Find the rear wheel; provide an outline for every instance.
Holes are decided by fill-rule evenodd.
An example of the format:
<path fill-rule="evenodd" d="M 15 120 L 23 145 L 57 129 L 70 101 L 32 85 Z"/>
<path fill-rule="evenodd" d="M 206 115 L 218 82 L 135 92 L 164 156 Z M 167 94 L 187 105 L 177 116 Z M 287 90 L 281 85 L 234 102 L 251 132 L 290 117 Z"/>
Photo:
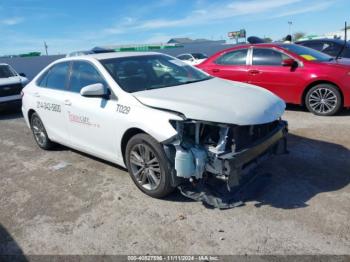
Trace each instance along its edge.
<path fill-rule="evenodd" d="M 134 182 L 139 189 L 148 195 L 153 197 L 160 198 L 166 196 L 175 189 L 171 186 L 170 179 L 170 175 L 171 169 L 170 164 L 165 155 L 165 153 L 160 143 L 159 143 L 149 135 L 143 134 L 137 134 L 128 141 L 125 158 L 129 173 Z"/>
<path fill-rule="evenodd" d="M 320 84 L 311 88 L 308 92 L 305 99 L 305 103 L 308 110 L 316 115 L 325 116 L 330 116 L 336 114 L 341 108 L 342 102 L 341 95 L 338 89 L 334 86 L 330 84 Z"/>
<path fill-rule="evenodd" d="M 40 148 L 47 150 L 53 148 L 54 144 L 49 138 L 47 134 L 46 130 L 38 114 L 37 113 L 33 113 L 30 119 L 30 123 L 32 132 L 34 136 L 35 140 Z"/>

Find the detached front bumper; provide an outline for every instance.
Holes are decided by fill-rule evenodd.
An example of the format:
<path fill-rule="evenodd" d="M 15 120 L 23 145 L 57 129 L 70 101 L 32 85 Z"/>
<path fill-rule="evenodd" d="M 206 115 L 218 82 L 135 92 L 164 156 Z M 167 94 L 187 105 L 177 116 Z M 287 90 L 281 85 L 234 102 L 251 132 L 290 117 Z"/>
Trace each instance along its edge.
<path fill-rule="evenodd" d="M 230 159 L 227 159 L 230 169 L 230 173 L 228 179 L 228 187 L 230 188 L 239 185 L 243 174 L 248 170 L 255 166 L 270 154 L 282 154 L 287 152 L 287 140 L 288 126 L 287 122 L 281 120 L 276 128 L 265 137 L 256 142 L 251 146 L 236 153 L 230 156 Z"/>
<path fill-rule="evenodd" d="M 243 200 L 240 193 L 247 188 L 252 181 L 259 176 L 256 172 L 251 172 L 258 164 L 267 158 L 270 154 L 282 154 L 287 152 L 287 144 L 286 142 L 288 130 L 287 122 L 280 120 L 274 128 L 266 135 L 249 146 L 236 152 L 224 153 L 217 156 L 217 158 L 221 164 L 216 166 L 224 168 L 225 176 L 213 174 L 191 183 L 185 182 L 177 184 L 181 194 L 191 199 L 205 203 L 207 205 L 223 209 L 231 208 L 239 206 L 243 204 Z"/>

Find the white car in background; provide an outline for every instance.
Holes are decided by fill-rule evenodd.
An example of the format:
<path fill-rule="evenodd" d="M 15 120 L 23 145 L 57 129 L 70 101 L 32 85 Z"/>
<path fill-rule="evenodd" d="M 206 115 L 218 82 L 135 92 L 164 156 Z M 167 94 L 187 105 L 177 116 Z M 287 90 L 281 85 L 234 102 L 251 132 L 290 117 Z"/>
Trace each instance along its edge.
<path fill-rule="evenodd" d="M 94 52 L 90 50 L 86 50 L 82 51 L 74 51 L 70 53 L 69 53 L 65 56 L 68 57 L 80 56 L 94 54 Z"/>
<path fill-rule="evenodd" d="M 28 83 L 28 79 L 26 78 L 24 74 L 19 74 L 9 65 L 4 63 L 0 63 L 0 106 L 2 107 L 14 104 L 15 105 L 20 104 L 21 98 L 21 92 L 24 86 Z"/>
<path fill-rule="evenodd" d="M 39 73 L 23 90 L 22 111 L 27 124 L 31 129 L 38 146 L 44 149 L 50 149 L 56 142 L 128 168 L 131 177 L 139 189 L 152 197 L 163 197 L 172 191 L 178 185 L 187 181 L 199 181 L 209 176 L 226 180 L 229 188 L 239 184 L 243 170 L 260 157 L 275 152 L 285 139 L 287 126 L 281 118 L 285 108 L 285 103 L 269 91 L 252 85 L 215 78 L 173 57 L 158 53 L 125 52 L 119 53 L 94 54 L 85 56 L 64 58 L 54 62 Z"/>
<path fill-rule="evenodd" d="M 208 56 L 202 53 L 185 53 L 187 54 L 182 54 L 177 56 L 177 58 L 191 65 L 197 65 L 205 61 L 208 57 Z"/>

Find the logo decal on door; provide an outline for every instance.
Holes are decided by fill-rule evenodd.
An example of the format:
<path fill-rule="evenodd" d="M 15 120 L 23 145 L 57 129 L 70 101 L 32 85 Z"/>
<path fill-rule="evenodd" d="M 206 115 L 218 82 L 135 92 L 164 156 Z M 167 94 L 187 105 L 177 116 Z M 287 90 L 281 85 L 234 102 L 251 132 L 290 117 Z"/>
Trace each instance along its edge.
<path fill-rule="evenodd" d="M 89 117 L 81 115 L 79 115 L 72 113 L 69 110 L 68 113 L 69 121 L 73 123 L 76 123 L 85 125 L 98 128 L 100 127 L 100 125 L 96 123 L 91 123 Z"/>

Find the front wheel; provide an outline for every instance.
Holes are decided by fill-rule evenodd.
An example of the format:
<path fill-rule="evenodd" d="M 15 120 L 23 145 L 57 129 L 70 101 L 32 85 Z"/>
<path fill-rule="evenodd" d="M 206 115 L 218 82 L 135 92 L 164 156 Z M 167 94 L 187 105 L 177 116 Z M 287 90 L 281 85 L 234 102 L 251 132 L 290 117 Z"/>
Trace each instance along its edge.
<path fill-rule="evenodd" d="M 337 88 L 330 84 L 320 84 L 311 88 L 308 92 L 306 96 L 305 101 L 306 106 L 309 111 L 316 115 L 325 116 L 330 116 L 338 113 L 341 108 L 342 102 L 341 95 Z"/>
<path fill-rule="evenodd" d="M 129 140 L 126 149 L 125 157 L 128 170 L 131 177 L 134 182 L 139 189 L 148 195 L 153 197 L 160 198 L 164 197 L 175 189 L 171 186 L 170 179 L 171 167 L 168 159 L 166 158 L 165 153 L 160 143 L 147 134 L 137 134 Z"/>

